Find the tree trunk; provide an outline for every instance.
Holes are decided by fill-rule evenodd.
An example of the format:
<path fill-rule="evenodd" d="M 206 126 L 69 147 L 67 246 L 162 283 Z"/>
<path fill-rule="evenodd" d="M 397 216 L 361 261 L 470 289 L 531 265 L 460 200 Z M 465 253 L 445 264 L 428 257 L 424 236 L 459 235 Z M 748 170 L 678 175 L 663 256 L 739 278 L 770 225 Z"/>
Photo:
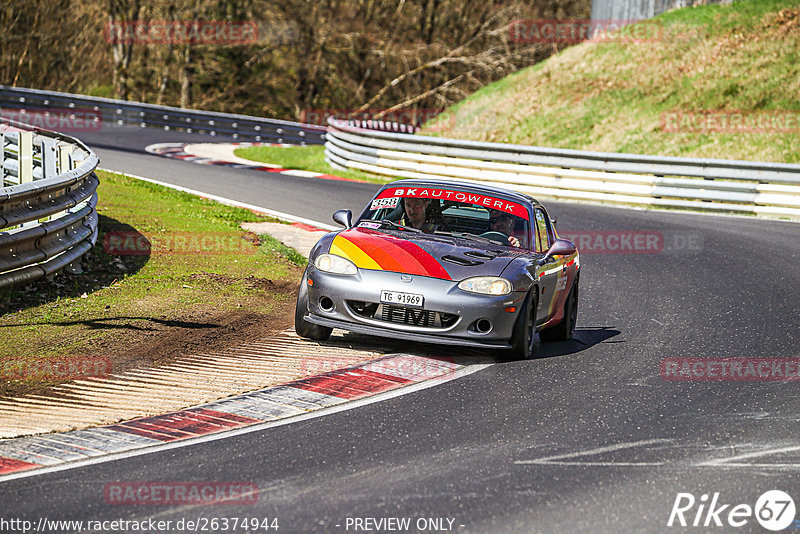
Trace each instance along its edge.
<path fill-rule="evenodd" d="M 127 43 L 122 40 L 114 42 L 112 38 L 111 47 L 114 62 L 113 77 L 113 85 L 116 98 L 124 100 L 128 100 L 128 69 L 130 64 L 133 48 L 133 41 Z M 124 28 L 125 24 L 138 21 L 141 7 L 140 0 L 108 0 L 108 4 L 110 31 L 117 25 Z M 108 35 L 113 36 L 113 30 Z"/>
<path fill-rule="evenodd" d="M 183 65 L 181 69 L 181 82 L 180 107 L 187 108 L 191 107 L 192 103 L 192 79 L 193 69 L 191 63 L 191 44 L 186 44 L 184 51 L 184 58 Z"/>

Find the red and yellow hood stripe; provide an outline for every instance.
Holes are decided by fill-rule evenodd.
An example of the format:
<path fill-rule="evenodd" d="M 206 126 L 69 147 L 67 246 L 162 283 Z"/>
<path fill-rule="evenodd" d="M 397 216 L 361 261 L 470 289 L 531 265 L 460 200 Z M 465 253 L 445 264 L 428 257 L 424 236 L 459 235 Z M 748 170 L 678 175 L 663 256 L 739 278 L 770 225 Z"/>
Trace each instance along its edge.
<path fill-rule="evenodd" d="M 451 280 L 450 275 L 435 258 L 419 246 L 413 243 L 390 235 L 359 228 L 355 228 L 340 233 L 333 239 L 330 249 L 330 253 L 349 259 L 359 268 L 373 270 L 382 270 Z"/>

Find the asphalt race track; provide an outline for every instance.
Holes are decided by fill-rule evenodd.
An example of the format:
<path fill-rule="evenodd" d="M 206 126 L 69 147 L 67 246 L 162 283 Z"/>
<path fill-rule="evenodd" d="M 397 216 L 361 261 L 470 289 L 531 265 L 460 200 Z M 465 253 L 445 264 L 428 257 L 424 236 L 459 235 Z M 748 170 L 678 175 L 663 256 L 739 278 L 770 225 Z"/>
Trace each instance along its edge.
<path fill-rule="evenodd" d="M 753 506 L 764 491 L 778 489 L 800 499 L 800 381 L 666 381 L 659 372 L 662 358 L 796 358 L 800 356 L 800 225 L 784 222 L 546 202 L 562 234 L 633 231 L 662 236 L 662 247 L 649 253 L 581 253 L 582 270 L 577 342 L 546 345 L 544 359 L 498 364 L 463 378 L 399 397 L 310 420 L 170 450 L 0 483 L 0 517 L 105 520 L 154 518 L 164 520 L 228 517 L 278 518 L 280 532 L 354 532 L 355 518 L 411 517 L 412 533 L 419 518 L 441 518 L 457 532 L 678 532 L 686 529 L 666 526 L 678 493 L 718 495 L 719 504 L 731 505 L 719 516 L 724 523 L 690 531 L 764 532 L 754 518 L 735 530 L 725 523 L 730 508 L 741 503 Z M 125 129 L 116 134 L 88 134 L 80 136 L 102 157 L 100 165 L 324 222 L 336 208 L 361 209 L 377 185 L 287 177 L 263 172 L 193 164 L 142 153 L 146 144 L 210 138 L 148 129 Z M 248 481 L 259 485 L 258 503 L 245 506 L 112 506 L 105 503 L 102 489 L 108 481 Z M 698 505 L 684 515 L 692 522 Z"/>

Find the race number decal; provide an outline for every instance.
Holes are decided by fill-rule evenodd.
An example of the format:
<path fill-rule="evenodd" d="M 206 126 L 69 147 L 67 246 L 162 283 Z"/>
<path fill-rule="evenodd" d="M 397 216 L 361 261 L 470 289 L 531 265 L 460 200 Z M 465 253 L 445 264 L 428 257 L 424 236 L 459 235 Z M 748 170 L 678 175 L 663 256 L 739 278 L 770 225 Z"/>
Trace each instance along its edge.
<path fill-rule="evenodd" d="M 372 201 L 371 205 L 370 210 L 376 210 L 384 208 L 395 208 L 399 201 L 399 197 L 388 197 L 384 198 L 378 198 Z"/>

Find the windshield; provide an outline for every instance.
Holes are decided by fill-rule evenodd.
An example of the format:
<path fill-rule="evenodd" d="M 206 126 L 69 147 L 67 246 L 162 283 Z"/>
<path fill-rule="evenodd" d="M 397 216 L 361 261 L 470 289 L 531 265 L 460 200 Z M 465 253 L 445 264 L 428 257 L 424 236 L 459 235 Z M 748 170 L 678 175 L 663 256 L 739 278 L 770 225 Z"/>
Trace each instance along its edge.
<path fill-rule="evenodd" d="M 530 245 L 530 228 L 528 210 L 519 203 L 467 191 L 426 188 L 393 188 L 382 191 L 370 204 L 356 226 L 385 231 L 422 232 L 429 234 L 446 235 L 483 242 L 528 249 Z"/>

